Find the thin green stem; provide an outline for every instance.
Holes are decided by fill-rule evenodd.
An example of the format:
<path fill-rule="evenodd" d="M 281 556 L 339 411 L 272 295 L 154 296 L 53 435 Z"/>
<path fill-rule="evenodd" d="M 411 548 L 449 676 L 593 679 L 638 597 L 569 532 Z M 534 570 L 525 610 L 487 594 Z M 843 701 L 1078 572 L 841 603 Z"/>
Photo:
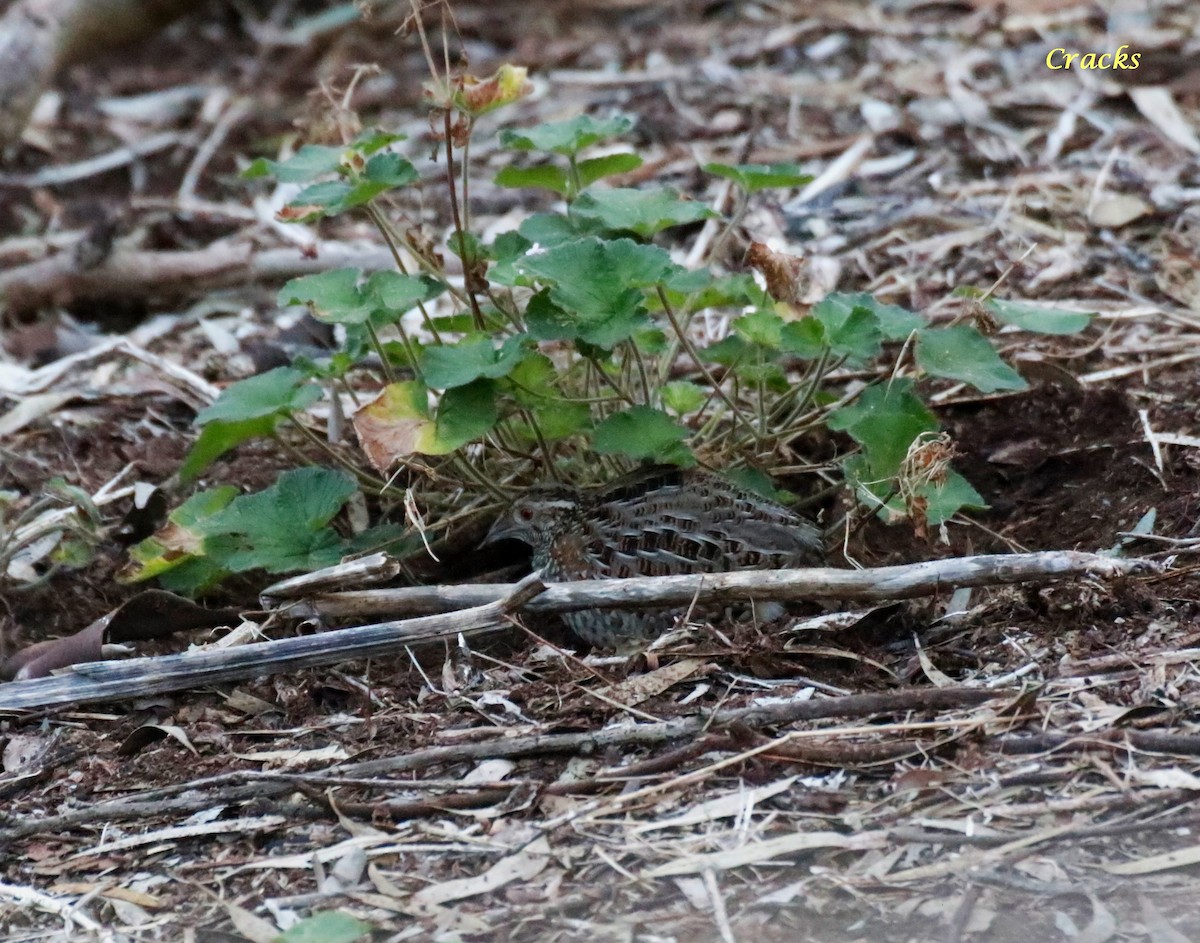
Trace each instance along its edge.
<path fill-rule="evenodd" d="M 448 191 L 453 223 L 460 251 L 466 256 L 465 244 L 466 240 L 462 214 L 460 209 L 454 170 L 451 111 L 448 109 L 444 111 L 444 125 Z M 482 332 L 485 328 L 485 321 L 475 293 L 470 284 L 471 279 L 470 272 L 467 270 L 467 299 L 470 306 L 476 329 Z M 472 260 L 464 258 L 464 269 L 468 270 Z"/>
<path fill-rule="evenodd" d="M 368 215 L 385 241 L 399 271 L 403 274 L 408 274 L 404 261 L 400 254 L 395 236 L 388 222 L 373 202 L 367 204 Z M 442 343 L 441 338 L 423 301 L 417 305 L 426 328 L 437 343 Z M 403 333 L 399 320 L 396 323 L 398 329 Z M 420 259 L 418 254 L 414 252 L 414 257 Z M 413 247 L 409 246 L 411 252 Z"/>
<path fill-rule="evenodd" d="M 342 456 L 310 428 L 301 422 L 294 421 L 294 424 L 310 442 L 324 453 L 336 464 L 355 477 L 360 484 L 377 492 L 382 492 L 386 486 L 386 482 L 369 474 Z M 299 466 L 310 464 L 311 459 L 282 437 L 276 436 L 276 440 L 284 450 L 290 454 Z"/>
<path fill-rule="evenodd" d="M 594 373 L 598 380 L 609 386 L 620 400 L 627 403 L 631 406 L 636 406 L 637 404 L 633 397 L 625 391 L 604 371 L 602 366 L 593 358 L 589 358 L 587 362 Z"/>
<path fill-rule="evenodd" d="M 507 501 L 507 496 L 495 485 L 493 481 L 476 468 L 475 464 L 467 459 L 461 451 L 456 451 L 451 458 L 451 463 L 460 474 L 474 481 L 489 492 L 502 500 Z"/>
<path fill-rule="evenodd" d="M 395 382 L 395 377 L 388 359 L 375 327 L 368 320 L 364 325 L 371 345 L 380 359 L 381 363 L 381 369 L 388 384 Z"/>
<path fill-rule="evenodd" d="M 701 358 L 677 320 L 662 287 L 658 286 L 657 291 L 665 313 L 683 348 L 693 361 L 709 383 L 714 392 L 720 397 L 733 414 L 747 429 L 757 442 L 758 436 L 753 424 L 742 412 L 735 403 L 725 392 Z"/>
<path fill-rule="evenodd" d="M 633 360 L 638 372 L 642 389 L 644 403 L 648 406 L 652 405 L 652 400 L 651 387 L 646 367 L 640 351 L 637 348 L 636 343 L 632 340 L 626 341 L 628 350 L 632 355 Z"/>
<path fill-rule="evenodd" d="M 540 426 L 532 412 L 523 406 L 520 411 L 521 415 L 528 424 L 536 439 L 540 450 L 545 460 L 546 464 L 551 464 L 552 452 L 548 442 L 545 438 Z"/>

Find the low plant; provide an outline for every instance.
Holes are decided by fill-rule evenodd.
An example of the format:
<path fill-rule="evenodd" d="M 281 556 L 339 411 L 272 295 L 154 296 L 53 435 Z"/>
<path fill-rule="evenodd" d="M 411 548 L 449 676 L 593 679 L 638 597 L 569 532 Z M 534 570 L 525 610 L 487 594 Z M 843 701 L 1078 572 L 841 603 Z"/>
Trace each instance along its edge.
<path fill-rule="evenodd" d="M 193 481 L 215 458 L 253 437 L 273 436 L 288 448 L 303 440 L 328 451 L 341 468 L 287 472 L 267 493 L 239 496 L 229 487 L 202 491 L 174 512 L 170 528 L 136 548 L 128 578 L 163 577 L 180 589 L 196 590 L 242 568 L 301 569 L 332 561 L 342 554 L 403 539 L 393 527 L 343 539 L 330 528 L 333 517 L 360 487 L 386 504 L 405 504 L 409 521 L 417 522 L 412 492 L 387 478 L 403 468 L 432 530 L 532 479 L 549 475 L 586 484 L 645 460 L 741 469 L 744 482 L 771 489 L 766 472 L 813 465 L 809 444 L 820 430 L 844 435 L 844 482 L 867 511 L 935 526 L 984 500 L 950 465 L 953 450 L 925 399 L 928 378 L 966 384 L 984 393 L 1022 389 L 1026 381 L 998 355 L 985 332 L 999 323 L 1055 334 L 1082 329 L 1088 316 L 1045 311 L 979 296 L 964 302 L 965 317 L 944 326 L 863 293 L 834 293 L 812 306 L 799 303 L 798 260 L 755 245 L 749 261 L 759 274 L 684 267 L 664 246 L 664 231 L 701 224 L 722 227 L 712 244 L 722 245 L 757 191 L 800 186 L 810 179 L 797 165 L 706 165 L 704 172 L 732 181 L 738 200 L 729 219 L 669 188 L 611 186 L 607 180 L 642 166 L 636 152 L 612 148 L 634 125 L 625 116 L 589 116 L 499 132 L 499 143 L 514 159 L 494 177 L 499 186 L 549 191 L 561 202 L 485 242 L 473 226 L 470 195 L 472 138 L 480 115 L 523 97 L 524 71 L 506 66 L 487 79 L 440 75 L 429 87 L 442 178 L 424 182 L 393 134 L 368 130 L 337 146 L 306 145 L 284 161 L 256 160 L 245 175 L 304 185 L 279 216 L 300 223 L 357 211 L 370 219 L 397 259 L 394 271 L 338 269 L 289 281 L 278 294 L 279 305 L 305 305 L 316 319 L 340 328 L 341 348 L 324 361 L 305 360 L 232 384 L 197 418 L 200 434 L 181 472 Z M 396 191 L 444 184 L 449 193 L 451 266 L 420 227 L 392 212 Z M 354 404 L 353 422 L 366 462 L 348 449 L 328 446 L 309 410 L 319 401 Z M 728 323 L 723 337 L 706 341 L 699 321 Z"/>

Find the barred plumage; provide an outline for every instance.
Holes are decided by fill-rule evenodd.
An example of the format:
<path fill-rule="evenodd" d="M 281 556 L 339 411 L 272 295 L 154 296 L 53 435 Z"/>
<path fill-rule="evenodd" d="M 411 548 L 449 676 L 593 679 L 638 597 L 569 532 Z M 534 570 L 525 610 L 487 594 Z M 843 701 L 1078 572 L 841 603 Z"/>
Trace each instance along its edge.
<path fill-rule="evenodd" d="M 777 568 L 814 564 L 821 556 L 820 532 L 812 523 L 780 505 L 712 473 L 660 465 L 631 474 L 599 488 L 583 491 L 555 485 L 534 486 L 495 523 L 486 540 L 517 539 L 532 547 L 532 562 L 548 582 Z M 611 646 L 655 636 L 670 627 L 682 610 L 657 609 L 648 611 L 586 610 L 564 615 L 575 634 L 594 645 Z"/>

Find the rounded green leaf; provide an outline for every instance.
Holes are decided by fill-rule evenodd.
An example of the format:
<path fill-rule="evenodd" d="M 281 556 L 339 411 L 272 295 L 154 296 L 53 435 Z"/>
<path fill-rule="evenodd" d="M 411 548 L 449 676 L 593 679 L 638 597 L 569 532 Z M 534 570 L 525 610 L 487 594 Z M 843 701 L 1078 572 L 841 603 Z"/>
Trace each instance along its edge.
<path fill-rule="evenodd" d="M 972 326 L 964 324 L 943 328 L 924 328 L 918 332 L 916 359 L 920 367 L 931 375 L 966 382 L 985 393 L 1001 390 L 1019 390 L 1027 388 L 1028 384 L 1016 371 L 1002 360 L 987 339 Z"/>
<path fill-rule="evenodd" d="M 605 240 L 591 237 L 559 245 L 536 253 L 530 252 L 515 263 L 516 269 L 538 281 L 551 284 L 550 299 L 577 319 L 578 338 L 601 347 L 610 348 L 629 337 L 647 323 L 643 289 L 664 280 L 675 267 L 666 251 L 656 246 L 642 245 L 629 239 Z"/>
<path fill-rule="evenodd" d="M 799 165 L 789 163 L 732 165 L 719 163 L 707 163 L 703 168 L 706 172 L 732 180 L 740 186 L 748 193 L 770 188 L 790 188 L 804 185 L 812 181 L 813 177 L 803 172 Z"/>
<path fill-rule="evenodd" d="M 586 187 L 597 180 L 607 176 L 630 172 L 642 166 L 643 160 L 639 155 L 632 153 L 616 153 L 577 162 L 577 171 L 581 186 Z"/>
<path fill-rule="evenodd" d="M 510 188 L 538 188 L 550 190 L 560 195 L 566 195 L 570 188 L 565 169 L 552 165 L 543 165 L 538 167 L 520 168 L 511 166 L 503 168 L 494 178 L 494 183 L 499 186 Z"/>
<path fill-rule="evenodd" d="M 538 150 L 551 152 L 566 156 L 573 156 L 588 146 L 625 134 L 633 127 L 632 119 L 623 115 L 605 119 L 598 119 L 588 115 L 581 115 L 564 121 L 546 123 L 524 130 L 505 130 L 500 133 L 500 142 L 503 147 L 515 150 Z"/>
<path fill-rule="evenodd" d="M 848 305 L 837 299 L 828 298 L 814 306 L 809 317 L 820 322 L 824 329 L 825 339 L 834 355 L 848 358 L 856 362 L 863 362 L 877 355 L 882 347 L 883 335 L 877 317 L 872 309 L 863 305 Z"/>
<path fill-rule="evenodd" d="M 357 268 L 331 269 L 314 275 L 303 276 L 289 280 L 278 293 L 277 303 L 282 306 L 297 304 L 307 305 L 314 317 L 327 323 L 357 324 L 367 322 L 372 310 L 372 304 L 364 295 L 359 286 L 362 279 L 362 270 Z"/>
<path fill-rule="evenodd" d="M 1048 308 L 1018 302 L 993 299 L 987 302 L 987 307 L 1002 321 L 1032 332 L 1055 335 L 1065 335 L 1077 333 L 1085 329 L 1095 314 L 1091 313 Z"/>
<path fill-rule="evenodd" d="M 481 377 L 495 379 L 505 376 L 521 360 L 525 342 L 524 335 L 507 338 L 499 350 L 495 349 L 490 335 L 468 336 L 454 345 L 434 345 L 426 347 L 421 353 L 421 367 L 424 380 L 431 388 L 444 389 L 463 386 Z"/>
<path fill-rule="evenodd" d="M 298 922 L 279 937 L 278 943 L 351 943 L 369 935 L 373 929 L 371 925 L 340 911 L 322 911 Z"/>
<path fill-rule="evenodd" d="M 444 393 L 438 406 L 434 440 L 431 444 L 429 454 L 446 454 L 484 435 L 495 425 L 498 419 L 495 384 L 491 380 L 481 379 L 469 384 L 448 390 Z"/>
<path fill-rule="evenodd" d="M 216 420 L 231 421 L 243 421 L 303 409 L 322 396 L 319 387 L 310 383 L 304 373 L 292 367 L 279 367 L 232 384 L 223 391 L 215 402 L 197 415 L 196 421 L 200 426 Z"/>
<path fill-rule="evenodd" d="M 669 417 L 665 412 L 645 406 L 637 406 L 609 416 L 596 427 L 593 437 L 593 449 L 602 454 L 617 454 L 636 459 L 662 459 L 667 455 L 675 453 L 677 448 L 688 435 L 688 431 Z"/>
<path fill-rule="evenodd" d="M 363 302 L 375 312 L 387 312 L 392 321 L 413 308 L 442 294 L 446 289 L 446 284 L 428 275 L 410 275 L 388 270 L 373 273 L 367 280 L 361 291 Z"/>
<path fill-rule="evenodd" d="M 697 384 L 686 381 L 674 381 L 664 385 L 659 391 L 662 404 L 665 408 L 679 415 L 683 415 L 699 410 L 707 400 L 709 395 L 705 389 Z"/>
<path fill-rule="evenodd" d="M 715 213 L 704 204 L 684 199 L 669 189 L 643 190 L 627 188 L 615 188 L 583 193 L 572 206 L 572 216 L 596 224 L 610 231 L 619 232 L 630 231 L 646 239 L 667 228 L 715 217 Z"/>
<path fill-rule="evenodd" d="M 759 309 L 735 319 L 731 325 L 734 331 L 748 342 L 771 350 L 780 349 L 784 324 L 783 319 L 773 312 L 763 309 Z"/>
<path fill-rule="evenodd" d="M 914 331 L 924 326 L 924 320 L 918 315 L 898 305 L 881 303 L 868 293 L 849 293 L 835 292 L 827 296 L 814 308 L 831 315 L 836 312 L 842 312 L 842 320 L 846 319 L 852 311 L 859 308 L 864 309 L 873 315 L 885 339 L 892 340 L 903 340 Z"/>
<path fill-rule="evenodd" d="M 920 434 L 937 430 L 937 420 L 913 391 L 911 380 L 897 379 L 889 383 L 876 385 L 866 388 L 856 401 L 832 413 L 826 423 L 831 430 L 844 431 L 862 446 L 866 464 L 863 477 L 872 481 L 890 479 L 898 473 L 912 443 Z"/>

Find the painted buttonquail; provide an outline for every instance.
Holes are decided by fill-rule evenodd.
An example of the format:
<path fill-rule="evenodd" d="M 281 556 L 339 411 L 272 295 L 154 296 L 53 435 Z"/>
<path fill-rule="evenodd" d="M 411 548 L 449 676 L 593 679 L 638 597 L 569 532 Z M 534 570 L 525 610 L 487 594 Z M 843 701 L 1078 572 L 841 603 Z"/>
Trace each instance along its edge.
<path fill-rule="evenodd" d="M 547 582 L 683 574 L 812 565 L 822 558 L 820 532 L 814 524 L 776 503 L 736 485 L 718 474 L 669 466 L 658 466 L 638 471 L 587 492 L 555 484 L 531 487 L 493 526 L 485 542 L 514 538 L 532 547 L 532 562 Z M 565 621 L 582 640 L 603 647 L 623 646 L 661 634 L 686 610 L 661 608 L 642 611 L 593 609 L 564 614 Z"/>

